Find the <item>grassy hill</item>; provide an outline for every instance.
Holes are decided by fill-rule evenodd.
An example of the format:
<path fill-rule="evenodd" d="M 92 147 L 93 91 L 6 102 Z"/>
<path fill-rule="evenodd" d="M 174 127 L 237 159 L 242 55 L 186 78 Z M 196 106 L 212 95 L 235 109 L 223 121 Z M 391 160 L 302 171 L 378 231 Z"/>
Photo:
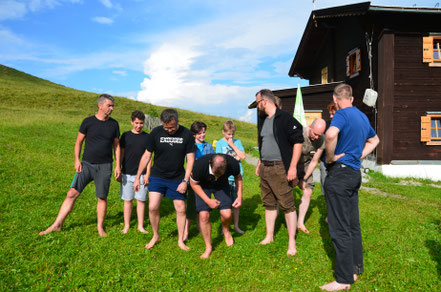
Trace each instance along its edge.
<path fill-rule="evenodd" d="M 89 185 L 81 195 L 61 231 L 42 237 L 37 235 L 54 221 L 74 174 L 73 148 L 79 126 L 83 118 L 96 112 L 96 94 L 71 89 L 0 65 L 0 291 L 19 290 L 106 290 L 117 291 L 124 290 L 245 291 L 318 291 L 318 286 L 334 280 L 332 272 L 334 253 L 326 222 L 326 204 L 319 187 L 315 187 L 306 223 L 311 233 L 297 235 L 298 254 L 294 257 L 286 257 L 287 237 L 283 216 L 279 216 L 276 225 L 275 241 L 263 247 L 257 243 L 265 237 L 264 209 L 261 205 L 259 181 L 254 174 L 254 167 L 244 163 L 244 198 L 240 222 L 244 235 L 233 234 L 236 243 L 231 247 L 226 247 L 219 229 L 219 218 L 217 210 L 212 212 L 214 252 L 209 260 L 202 260 L 198 257 L 204 250 L 204 243 L 195 226 L 191 228 L 188 243 L 191 251 L 185 252 L 177 248 L 176 216 L 171 202 L 165 199 L 161 207 L 160 243 L 149 251 L 143 248 L 152 235 L 148 218 L 145 225 L 150 234 L 145 235 L 136 231 L 136 214 L 132 214 L 131 230 L 125 235 L 121 234 L 123 218 L 123 204 L 119 196 L 119 184 L 112 179 L 105 225 L 108 236 L 100 239 L 96 231 L 96 201 L 93 184 Z M 365 272 L 352 287 L 355 291 L 441 291 L 441 266 L 440 183 L 423 180 L 389 179 L 374 172 L 360 193 L 360 218 L 363 235 Z M 163 108 L 123 98 L 117 98 L 113 117 L 120 122 L 121 131 L 130 130 L 129 115 L 135 108 L 157 117 Z M 199 118 L 208 124 L 208 141 L 220 138 L 222 125 L 226 118 L 179 110 L 182 124 L 187 126 Z M 255 125 L 238 122 L 238 136 L 249 151 L 256 143 Z M 297 188 L 294 193 L 297 207 L 300 199 L 300 192 Z"/>

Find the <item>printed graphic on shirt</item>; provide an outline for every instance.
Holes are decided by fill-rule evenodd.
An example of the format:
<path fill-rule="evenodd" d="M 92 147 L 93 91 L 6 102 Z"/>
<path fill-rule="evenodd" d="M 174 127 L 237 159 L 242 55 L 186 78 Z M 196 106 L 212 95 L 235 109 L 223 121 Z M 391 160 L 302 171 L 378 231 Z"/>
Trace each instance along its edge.
<path fill-rule="evenodd" d="M 183 144 L 184 140 L 184 138 L 180 137 L 160 137 L 160 143 L 166 143 L 172 146 L 175 144 Z"/>

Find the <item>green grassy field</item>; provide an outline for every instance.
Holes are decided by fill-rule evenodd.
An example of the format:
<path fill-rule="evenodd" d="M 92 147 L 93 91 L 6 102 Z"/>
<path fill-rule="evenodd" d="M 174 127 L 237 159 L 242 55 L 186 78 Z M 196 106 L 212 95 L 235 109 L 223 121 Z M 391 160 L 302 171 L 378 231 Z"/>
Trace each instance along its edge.
<path fill-rule="evenodd" d="M 146 219 L 147 235 L 137 232 L 135 212 L 132 217 L 132 226 L 128 234 L 122 236 L 123 203 L 119 197 L 119 183 L 112 181 L 105 226 L 109 236 L 100 239 L 96 231 L 96 202 L 93 185 L 88 186 L 78 200 L 74 210 L 67 219 L 62 231 L 39 237 L 38 232 L 46 228 L 54 221 L 74 174 L 73 148 L 79 126 L 83 118 L 96 112 L 96 94 L 74 90 L 33 77 L 0 65 L 0 291 L 15 290 L 144 290 L 275 291 L 315 291 L 321 285 L 333 280 L 333 249 L 325 221 L 326 213 L 325 202 L 318 187 L 314 191 L 306 223 L 311 233 L 297 235 L 298 254 L 294 257 L 286 256 L 287 234 L 285 225 L 281 217 L 277 220 L 275 242 L 264 247 L 257 244 L 265 235 L 264 209 L 260 202 L 259 180 L 254 175 L 254 166 L 244 164 L 244 201 L 241 210 L 241 227 L 247 232 L 243 235 L 234 234 L 235 245 L 227 248 L 219 231 L 219 217 L 217 211 L 212 214 L 214 251 L 209 260 L 201 260 L 198 256 L 205 250 L 203 241 L 193 224 L 187 244 L 191 249 L 187 253 L 177 248 L 176 218 L 171 201 L 164 200 L 161 208 L 160 243 L 151 250 L 145 250 L 144 246 L 151 236 L 151 228 Z M 364 245 L 365 272 L 352 287 L 355 291 L 441 291 L 441 195 L 441 183 L 421 180 L 389 179 L 374 172 L 360 193 L 360 214 Z M 157 117 L 163 108 L 117 97 L 113 117 L 120 122 L 121 133 L 130 129 L 129 116 L 135 108 Z M 202 120 L 208 124 L 207 141 L 221 138 L 221 127 L 226 118 L 179 110 L 181 123 L 187 127 L 195 120 Z M 249 153 L 256 143 L 256 125 L 239 122 L 237 134 Z M 300 192 L 296 190 L 296 201 L 298 206 Z"/>

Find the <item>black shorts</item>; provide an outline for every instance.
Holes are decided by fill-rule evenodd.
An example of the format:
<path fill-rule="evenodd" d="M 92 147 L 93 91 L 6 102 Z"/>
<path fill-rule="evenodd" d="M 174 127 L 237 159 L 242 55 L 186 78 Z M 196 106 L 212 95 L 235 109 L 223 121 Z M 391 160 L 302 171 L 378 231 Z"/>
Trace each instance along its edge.
<path fill-rule="evenodd" d="M 82 160 L 82 170 L 80 173 L 76 173 L 74 178 L 70 187 L 76 189 L 80 194 L 88 184 L 92 181 L 94 181 L 96 192 L 96 197 L 103 199 L 107 198 L 109 191 L 111 179 L 112 171 L 112 163 L 96 164 L 92 164 Z"/>
<path fill-rule="evenodd" d="M 229 194 L 230 192 L 230 188 L 228 184 L 225 188 L 221 189 L 203 188 L 203 190 L 208 197 L 211 198 L 211 194 L 214 194 L 215 199 L 219 201 L 221 203 L 220 204 L 218 208 L 219 210 L 228 209 L 232 209 L 232 200 Z M 198 213 L 202 211 L 211 211 L 211 208 L 196 194 L 195 193 L 196 201 L 196 209 Z"/>

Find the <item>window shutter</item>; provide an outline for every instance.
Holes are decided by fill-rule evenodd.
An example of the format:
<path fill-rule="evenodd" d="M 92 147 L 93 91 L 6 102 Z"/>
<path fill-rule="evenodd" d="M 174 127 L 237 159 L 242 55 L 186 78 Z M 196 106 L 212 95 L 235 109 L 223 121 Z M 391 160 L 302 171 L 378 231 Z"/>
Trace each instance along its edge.
<path fill-rule="evenodd" d="M 432 63 L 433 61 L 433 37 L 423 37 L 423 62 L 426 63 Z"/>
<path fill-rule="evenodd" d="M 421 116 L 421 142 L 430 142 L 431 140 L 431 120 L 430 116 Z"/>
<path fill-rule="evenodd" d="M 361 70 L 361 50 L 359 49 L 358 48 L 356 52 L 356 56 L 355 60 L 356 64 L 355 72 L 360 72 Z"/>

